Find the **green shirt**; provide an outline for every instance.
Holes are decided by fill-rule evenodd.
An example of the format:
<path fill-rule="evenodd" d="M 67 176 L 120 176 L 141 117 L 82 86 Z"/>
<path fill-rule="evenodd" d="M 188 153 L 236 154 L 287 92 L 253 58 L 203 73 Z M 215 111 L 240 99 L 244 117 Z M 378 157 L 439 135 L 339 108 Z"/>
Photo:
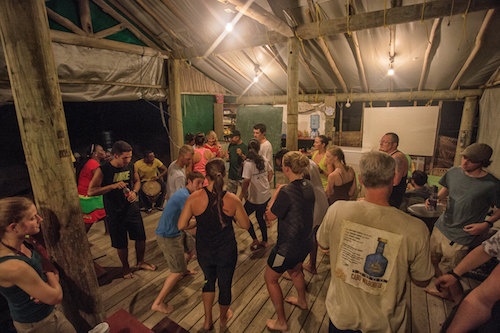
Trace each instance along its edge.
<path fill-rule="evenodd" d="M 239 147 L 242 151 L 242 154 L 247 155 L 247 146 L 243 143 L 239 144 L 235 144 L 231 143 L 228 148 L 229 158 L 229 164 L 230 162 L 229 169 L 228 178 L 232 180 L 242 180 L 241 173 L 242 164 L 243 160 L 236 152 Z"/>

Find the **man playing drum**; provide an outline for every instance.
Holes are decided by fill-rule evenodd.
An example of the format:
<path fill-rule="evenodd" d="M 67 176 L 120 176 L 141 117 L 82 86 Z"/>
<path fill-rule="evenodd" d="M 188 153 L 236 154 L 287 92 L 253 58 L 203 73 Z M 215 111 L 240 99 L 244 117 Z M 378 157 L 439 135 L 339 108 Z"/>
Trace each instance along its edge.
<path fill-rule="evenodd" d="M 140 203 L 141 205 L 149 214 L 152 210 L 154 202 L 155 208 L 159 210 L 163 210 L 163 205 L 165 194 L 165 184 L 163 181 L 163 177 L 167 172 L 167 168 L 159 159 L 155 158 L 154 152 L 148 149 L 144 154 L 144 158 L 135 162 L 134 167 L 136 178 L 140 178 L 141 186 L 139 193 Z"/>

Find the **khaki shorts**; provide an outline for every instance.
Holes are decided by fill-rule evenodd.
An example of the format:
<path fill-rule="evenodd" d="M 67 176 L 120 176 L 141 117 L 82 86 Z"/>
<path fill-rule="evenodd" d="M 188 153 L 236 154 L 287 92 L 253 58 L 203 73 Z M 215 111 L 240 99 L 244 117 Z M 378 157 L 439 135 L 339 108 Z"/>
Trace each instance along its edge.
<path fill-rule="evenodd" d="M 58 310 L 54 309 L 48 316 L 40 321 L 33 323 L 25 323 L 13 322 L 14 325 L 18 333 L 52 333 L 56 332 L 61 333 L 76 333 L 76 331 L 70 322 L 66 318 L 63 313 Z"/>
<path fill-rule="evenodd" d="M 226 190 L 231 193 L 236 194 L 237 194 L 238 190 L 238 187 L 241 186 L 242 182 L 242 180 L 236 180 L 228 179 L 226 183 Z"/>
<path fill-rule="evenodd" d="M 183 273 L 187 271 L 187 267 L 185 258 L 184 253 L 191 252 L 194 248 L 194 241 L 191 235 L 184 232 L 180 236 L 173 238 L 168 238 L 162 237 L 157 235 L 157 242 L 163 254 L 169 268 L 172 273 Z"/>
<path fill-rule="evenodd" d="M 438 263 L 439 268 L 442 273 L 446 273 L 456 267 L 461 260 L 467 255 L 469 248 L 468 246 L 462 245 L 451 241 L 436 227 L 434 227 L 430 238 L 430 243 L 431 259 L 433 263 Z"/>

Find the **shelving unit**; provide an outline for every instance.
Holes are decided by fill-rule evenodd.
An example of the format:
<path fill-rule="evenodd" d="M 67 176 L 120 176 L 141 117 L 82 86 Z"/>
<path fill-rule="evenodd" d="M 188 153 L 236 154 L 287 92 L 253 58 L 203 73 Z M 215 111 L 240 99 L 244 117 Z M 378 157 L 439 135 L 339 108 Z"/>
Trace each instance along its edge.
<path fill-rule="evenodd" d="M 236 126 L 236 114 L 238 105 L 234 104 L 224 104 L 223 111 L 223 121 L 224 141 L 227 141 L 226 142 L 230 141 L 230 134 L 235 130 Z"/>

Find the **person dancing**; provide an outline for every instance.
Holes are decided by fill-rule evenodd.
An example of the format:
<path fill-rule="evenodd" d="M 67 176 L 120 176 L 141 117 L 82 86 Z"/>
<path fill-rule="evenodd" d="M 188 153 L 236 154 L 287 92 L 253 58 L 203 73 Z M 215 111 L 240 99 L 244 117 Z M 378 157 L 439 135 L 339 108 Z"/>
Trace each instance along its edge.
<path fill-rule="evenodd" d="M 206 177 L 208 181 L 208 185 L 202 189 L 195 192 L 189 196 L 179 218 L 178 225 L 178 230 L 186 230 L 196 227 L 196 248 L 198 261 L 205 277 L 205 282 L 202 293 L 205 315 L 204 329 L 209 330 L 213 328 L 212 309 L 215 296 L 215 282 L 218 281 L 219 290 L 220 326 L 225 327 L 233 314 L 229 307 L 231 303 L 231 286 L 237 259 L 237 246 L 232 222 L 233 218 L 239 227 L 248 230 L 250 222 L 241 202 L 236 195 L 223 191 L 225 172 L 225 162 L 218 157 L 206 163 Z M 191 221 L 192 216 L 196 216 L 196 222 Z"/>

